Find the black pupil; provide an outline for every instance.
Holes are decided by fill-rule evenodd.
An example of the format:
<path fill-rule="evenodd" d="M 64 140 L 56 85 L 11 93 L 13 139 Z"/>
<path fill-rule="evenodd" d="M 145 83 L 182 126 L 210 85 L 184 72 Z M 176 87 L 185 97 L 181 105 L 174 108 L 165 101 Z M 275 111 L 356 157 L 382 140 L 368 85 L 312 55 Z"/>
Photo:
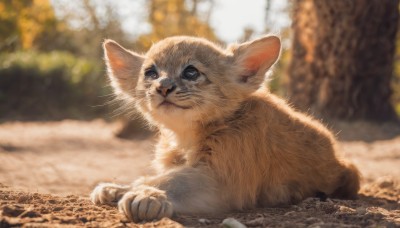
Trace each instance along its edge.
<path fill-rule="evenodd" d="M 157 79 L 158 78 L 158 74 L 154 68 L 149 68 L 151 69 L 147 69 L 145 72 L 145 76 L 153 79 Z"/>
<path fill-rule="evenodd" d="M 184 70 L 183 74 L 183 78 L 189 80 L 195 80 L 197 79 L 199 75 L 199 71 L 194 67 L 193 66 L 189 66 Z"/>

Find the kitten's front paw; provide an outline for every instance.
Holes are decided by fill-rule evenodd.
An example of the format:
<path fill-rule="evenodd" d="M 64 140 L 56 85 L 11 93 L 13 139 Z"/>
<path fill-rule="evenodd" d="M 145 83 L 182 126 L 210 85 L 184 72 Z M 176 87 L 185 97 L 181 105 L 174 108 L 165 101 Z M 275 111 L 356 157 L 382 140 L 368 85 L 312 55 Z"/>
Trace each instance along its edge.
<path fill-rule="evenodd" d="M 117 205 L 117 203 L 122 197 L 130 188 L 129 186 L 121 186 L 116 184 L 110 183 L 101 183 L 93 190 L 90 196 L 91 201 L 95 204 L 98 205 L 102 204 L 113 205 Z"/>
<path fill-rule="evenodd" d="M 119 210 L 127 216 L 127 218 L 134 222 L 158 220 L 164 217 L 171 217 L 173 213 L 173 208 L 171 203 L 167 199 L 165 192 L 152 187 L 142 186 L 138 190 L 126 193 L 119 202 L 118 205 Z"/>

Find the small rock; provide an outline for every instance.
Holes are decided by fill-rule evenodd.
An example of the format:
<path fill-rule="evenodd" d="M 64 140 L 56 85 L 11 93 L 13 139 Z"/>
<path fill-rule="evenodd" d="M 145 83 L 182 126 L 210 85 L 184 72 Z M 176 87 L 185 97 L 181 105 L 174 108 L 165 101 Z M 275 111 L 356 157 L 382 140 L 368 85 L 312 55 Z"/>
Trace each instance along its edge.
<path fill-rule="evenodd" d="M 345 206 L 339 206 L 339 208 L 338 212 L 347 213 L 352 213 L 356 212 L 356 210 Z"/>
<path fill-rule="evenodd" d="M 246 225 L 250 226 L 254 226 L 263 227 L 265 226 L 265 222 L 269 219 L 262 217 L 258 218 L 257 218 L 250 221 L 246 222 Z"/>
<path fill-rule="evenodd" d="M 2 216 L 17 217 L 24 212 L 26 211 L 21 207 L 15 206 L 6 206 L 2 208 L 1 213 Z"/>
<path fill-rule="evenodd" d="M 53 199 L 50 199 L 46 201 L 49 202 L 47 203 L 53 204 L 57 203 L 57 201 Z"/>
<path fill-rule="evenodd" d="M 356 212 L 359 214 L 365 214 L 366 212 L 366 208 L 364 207 L 358 207 L 357 209 L 356 207 Z"/>
<path fill-rule="evenodd" d="M 294 211 L 290 211 L 286 213 L 285 212 L 284 216 L 293 216 L 297 213 Z"/>
<path fill-rule="evenodd" d="M 17 200 L 18 203 L 24 203 L 30 199 L 29 195 L 21 195 Z"/>
<path fill-rule="evenodd" d="M 383 219 L 381 218 L 385 216 L 381 213 L 374 211 L 366 211 L 368 212 L 364 215 L 365 217 L 366 218 L 374 220 L 378 220 Z"/>
<path fill-rule="evenodd" d="M 56 211 L 60 211 L 64 209 L 64 207 L 58 206 L 60 207 L 55 207 L 51 210 Z"/>
<path fill-rule="evenodd" d="M 246 226 L 235 219 L 233 218 L 227 218 L 223 220 L 222 225 L 223 227 L 232 228 L 246 228 Z"/>
<path fill-rule="evenodd" d="M 378 184 L 379 187 L 382 188 L 390 188 L 394 186 L 394 182 L 391 178 L 387 177 L 383 177 L 377 180 Z"/>
<path fill-rule="evenodd" d="M 83 211 L 83 208 L 79 207 L 77 208 L 73 208 L 74 213 L 75 212 L 78 212 Z"/>
<path fill-rule="evenodd" d="M 313 224 L 317 223 L 319 224 L 323 224 L 322 220 L 318 218 L 314 217 L 310 217 L 305 220 L 307 224 Z"/>
<path fill-rule="evenodd" d="M 328 225 L 327 225 L 323 222 L 319 222 L 321 223 L 315 223 L 308 226 L 306 227 L 311 228 L 315 228 L 328 227 L 332 227 Z"/>
<path fill-rule="evenodd" d="M 300 207 L 296 205 L 293 205 L 292 208 L 298 211 L 302 211 L 303 209 Z"/>
<path fill-rule="evenodd" d="M 78 219 L 82 221 L 83 223 L 87 223 L 88 221 L 88 219 L 84 217 L 79 217 Z"/>
<path fill-rule="evenodd" d="M 206 224 L 204 225 L 211 224 L 211 221 L 207 219 L 203 218 L 201 218 L 197 221 L 199 221 L 199 223 Z"/>
<path fill-rule="evenodd" d="M 34 218 L 42 216 L 40 214 L 40 213 L 30 210 L 28 210 L 19 215 L 19 217 L 23 218 L 27 217 L 30 218 Z"/>

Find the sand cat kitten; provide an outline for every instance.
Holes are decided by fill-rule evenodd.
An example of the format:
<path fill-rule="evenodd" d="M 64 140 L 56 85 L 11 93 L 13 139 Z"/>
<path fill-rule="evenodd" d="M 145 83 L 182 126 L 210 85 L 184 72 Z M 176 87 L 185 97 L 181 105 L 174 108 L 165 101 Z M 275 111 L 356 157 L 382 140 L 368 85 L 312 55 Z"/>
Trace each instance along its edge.
<path fill-rule="evenodd" d="M 158 175 L 141 178 L 128 187 L 114 184 L 101 184 L 94 189 L 90 199 L 96 204 L 118 205 L 119 209 L 132 221 L 152 220 L 171 216 L 175 213 L 186 214 L 211 214 L 256 207 L 264 207 L 295 203 L 307 197 L 322 193 L 332 197 L 355 198 L 359 189 L 359 177 L 357 169 L 336 154 L 336 142 L 331 133 L 321 124 L 309 117 L 293 110 L 281 99 L 269 93 L 263 86 L 266 72 L 275 62 L 279 56 L 281 46 L 280 39 L 274 36 L 268 36 L 224 49 L 204 39 L 189 37 L 171 37 L 154 44 L 146 54 L 142 55 L 125 49 L 112 40 L 105 41 L 104 45 L 105 57 L 111 82 L 117 94 L 133 101 L 138 109 L 150 123 L 159 129 L 160 138 L 156 148 L 156 157 L 154 162 Z"/>

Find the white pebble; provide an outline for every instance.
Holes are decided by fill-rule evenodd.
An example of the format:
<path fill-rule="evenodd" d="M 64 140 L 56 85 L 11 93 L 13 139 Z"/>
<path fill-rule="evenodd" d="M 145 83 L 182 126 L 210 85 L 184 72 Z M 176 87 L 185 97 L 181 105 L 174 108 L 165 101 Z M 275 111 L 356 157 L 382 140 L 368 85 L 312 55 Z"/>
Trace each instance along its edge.
<path fill-rule="evenodd" d="M 204 218 L 200 218 L 198 221 L 203 224 L 209 224 L 212 222 L 209 220 Z"/>
<path fill-rule="evenodd" d="M 246 226 L 235 219 L 233 218 L 227 218 L 223 220 L 222 225 L 223 227 L 232 228 L 246 228 Z"/>

